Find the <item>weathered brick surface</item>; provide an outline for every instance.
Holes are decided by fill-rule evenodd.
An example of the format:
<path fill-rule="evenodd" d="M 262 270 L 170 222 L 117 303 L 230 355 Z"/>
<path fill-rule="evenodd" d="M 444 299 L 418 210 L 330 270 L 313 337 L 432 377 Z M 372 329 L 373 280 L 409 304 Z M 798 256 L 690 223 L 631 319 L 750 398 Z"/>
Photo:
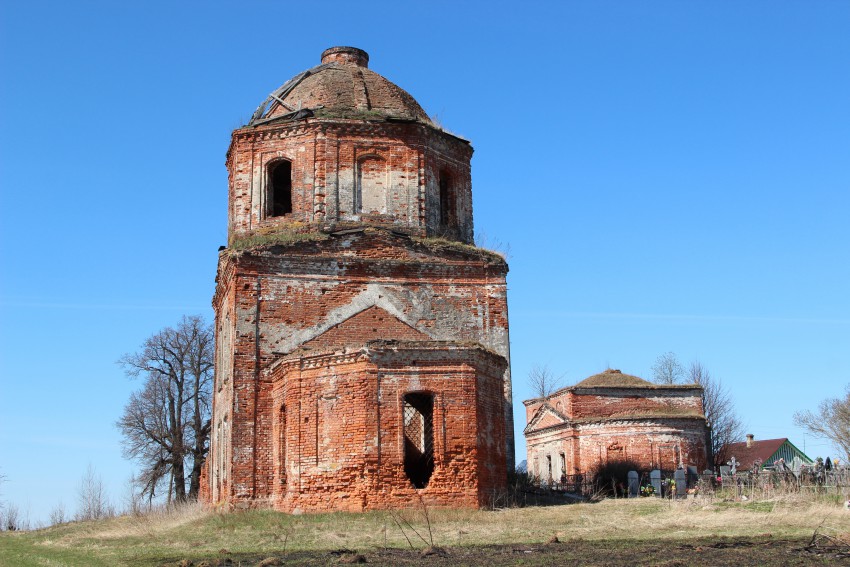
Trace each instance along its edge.
<path fill-rule="evenodd" d="M 380 307 L 374 306 L 368 308 L 332 327 L 319 336 L 302 344 L 299 350 L 317 352 L 328 351 L 333 352 L 346 346 L 361 345 L 369 341 L 391 337 L 397 340 L 408 340 L 413 341 L 430 340 L 429 336 L 404 323 Z"/>
<path fill-rule="evenodd" d="M 701 470 L 706 466 L 706 423 L 701 399 L 702 389 L 697 386 L 666 386 L 650 384 L 637 378 L 623 375 L 617 371 L 607 371 L 574 386 L 560 390 L 547 399 L 539 398 L 525 401 L 527 425 L 525 432 L 527 443 L 528 471 L 546 481 L 550 475 L 557 481 L 562 474 L 590 474 L 601 465 L 620 460 L 634 461 L 644 470 L 656 468 L 673 470 L 680 466 L 694 466 Z"/>
<path fill-rule="evenodd" d="M 221 251 L 213 306 L 216 312 L 216 372 L 211 449 L 207 464 L 205 499 L 232 505 L 268 505 L 287 511 L 358 510 L 416 505 L 419 497 L 438 506 L 482 506 L 506 485 L 507 469 L 513 465 L 513 448 L 505 260 L 467 244 L 473 241 L 469 143 L 436 129 L 413 100 L 398 95 L 399 88 L 364 68 L 368 56 L 346 48 L 325 54 L 323 65 L 278 91 L 265 112 L 258 111 L 250 125 L 235 131 L 227 159 L 229 174 L 229 249 Z M 405 471 L 404 396 L 419 393 L 432 398 L 433 472 L 425 487 L 415 488 Z M 292 163 L 292 213 L 271 216 L 268 172 L 282 158 Z M 279 243 L 240 245 L 247 237 L 302 235 Z M 290 104 L 312 111 L 294 118 L 287 110 Z"/>
<path fill-rule="evenodd" d="M 371 122 L 341 119 L 327 120 L 310 118 L 303 121 L 235 130 L 226 162 L 230 171 L 230 238 L 257 231 L 289 226 L 296 222 L 309 226 L 348 222 L 365 222 L 389 227 L 422 236 L 445 236 L 469 243 L 473 240 L 471 179 L 470 161 L 473 150 L 468 143 L 422 123 Z M 273 217 L 266 214 L 269 206 L 267 188 L 269 166 L 282 159 L 292 162 L 292 213 L 285 216 Z M 365 175 L 382 179 L 381 207 L 357 208 L 357 178 L 366 167 Z M 454 221 L 450 226 L 440 225 L 439 180 L 441 173 L 451 178 L 452 207 L 451 216 Z"/>
<path fill-rule="evenodd" d="M 410 342 L 376 341 L 352 352 L 285 358 L 268 373 L 277 415 L 273 425 L 274 437 L 300 441 L 282 445 L 260 465 L 259 498 L 272 497 L 276 508 L 287 511 L 351 510 L 409 506 L 421 496 L 429 505 L 452 506 L 482 506 L 494 492 L 503 489 L 506 474 L 501 419 L 487 427 L 493 431 L 483 435 L 478 423 L 501 411 L 500 375 L 503 370 L 503 359 L 479 347 L 418 341 Z M 410 392 L 430 392 L 434 394 L 434 473 L 427 487 L 417 491 L 405 476 L 401 420 L 403 395 Z"/>

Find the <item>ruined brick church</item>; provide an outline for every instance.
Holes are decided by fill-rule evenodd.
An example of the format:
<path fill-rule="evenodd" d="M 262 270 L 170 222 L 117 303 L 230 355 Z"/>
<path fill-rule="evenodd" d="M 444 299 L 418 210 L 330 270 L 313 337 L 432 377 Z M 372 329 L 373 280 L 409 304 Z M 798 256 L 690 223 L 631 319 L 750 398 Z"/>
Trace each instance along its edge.
<path fill-rule="evenodd" d="M 514 453 L 506 287 L 507 265 L 502 257 L 474 246 L 469 142 L 438 127 L 407 92 L 369 69 L 367 52 L 351 47 L 333 47 L 322 53 L 321 64 L 295 76 L 269 95 L 245 126 L 234 130 L 226 161 L 229 176 L 228 246 L 220 251 L 215 296 L 216 363 L 210 451 L 205 465 L 202 499 L 230 506 L 269 506 L 288 512 L 373 509 L 410 506 L 421 498 L 432 506 L 479 507 L 504 488 Z"/>
<path fill-rule="evenodd" d="M 703 471 L 707 464 L 707 442 L 709 433 L 702 400 L 703 388 L 695 384 L 671 385 L 654 384 L 614 369 L 610 369 L 585 379 L 572 386 L 560 389 L 545 397 L 525 400 L 527 425 L 524 431 L 527 444 L 527 464 L 529 473 L 544 483 L 558 482 L 564 476 L 591 475 L 606 465 L 626 462 L 643 471 L 654 469 L 671 472 L 679 468 L 690 468 L 691 472 Z"/>

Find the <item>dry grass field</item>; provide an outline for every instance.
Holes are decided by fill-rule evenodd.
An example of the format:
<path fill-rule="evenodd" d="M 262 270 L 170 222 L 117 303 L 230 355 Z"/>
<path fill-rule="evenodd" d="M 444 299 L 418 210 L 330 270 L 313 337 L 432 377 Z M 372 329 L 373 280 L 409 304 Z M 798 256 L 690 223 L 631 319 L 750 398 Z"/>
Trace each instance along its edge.
<path fill-rule="evenodd" d="M 406 511 L 292 516 L 264 510 L 224 513 L 191 505 L 175 511 L 89 522 L 74 522 L 30 532 L 4 532 L 0 534 L 0 566 L 222 565 L 322 565 L 358 561 L 379 565 L 425 564 L 442 565 L 543 565 L 566 564 L 597 565 L 767 565 L 850 564 L 850 514 L 838 502 L 786 497 L 773 501 L 739 502 L 694 499 L 674 501 L 656 499 L 606 500 L 596 503 L 518 508 L 496 511 L 411 509 Z"/>

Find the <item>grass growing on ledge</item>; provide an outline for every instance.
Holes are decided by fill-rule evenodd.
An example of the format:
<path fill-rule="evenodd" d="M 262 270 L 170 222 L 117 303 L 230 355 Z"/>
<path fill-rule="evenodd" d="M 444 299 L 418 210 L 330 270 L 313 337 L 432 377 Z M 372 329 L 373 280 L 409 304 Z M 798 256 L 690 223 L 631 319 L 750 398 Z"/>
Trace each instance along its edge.
<path fill-rule="evenodd" d="M 451 250 L 466 253 L 472 253 L 480 255 L 484 259 L 497 263 L 506 263 L 505 256 L 498 252 L 453 240 L 441 237 L 412 237 L 413 240 L 424 245 L 433 250 Z"/>
<path fill-rule="evenodd" d="M 288 226 L 278 226 L 262 229 L 249 235 L 239 236 L 233 239 L 228 247 L 227 252 L 232 255 L 238 255 L 242 252 L 261 247 L 280 245 L 287 246 L 302 242 L 321 241 L 327 240 L 333 235 L 323 232 L 319 232 L 315 227 L 311 230 L 308 226 L 300 223 L 294 223 Z M 504 264 L 506 260 L 503 254 L 484 248 L 441 237 L 410 237 L 413 241 L 420 244 L 433 251 L 451 251 L 479 256 L 483 261 L 499 264 Z M 366 225 L 357 225 L 356 228 L 363 228 L 366 233 L 377 229 Z"/>
<path fill-rule="evenodd" d="M 302 242 L 316 241 L 320 241 L 328 239 L 328 235 L 320 232 L 309 232 L 301 230 L 290 230 L 278 228 L 277 229 L 256 233 L 241 237 L 237 237 L 232 240 L 228 248 L 228 252 L 235 254 L 248 250 L 260 247 L 279 245 L 290 245 Z"/>

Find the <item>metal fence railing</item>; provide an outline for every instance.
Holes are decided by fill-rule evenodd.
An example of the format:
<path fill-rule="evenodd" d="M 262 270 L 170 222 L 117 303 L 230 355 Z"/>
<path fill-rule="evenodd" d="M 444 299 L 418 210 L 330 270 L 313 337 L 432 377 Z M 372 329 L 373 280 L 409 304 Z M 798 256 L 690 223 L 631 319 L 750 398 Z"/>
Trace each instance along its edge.
<path fill-rule="evenodd" d="M 583 496 L 613 496 L 617 497 L 644 496 L 683 497 L 693 495 L 713 495 L 732 492 L 736 497 L 768 498 L 784 494 L 795 493 L 841 494 L 850 498 L 850 466 L 834 467 L 830 470 L 805 466 L 796 471 L 784 468 L 737 472 L 733 474 L 719 474 L 708 470 L 698 475 L 692 471 L 636 471 L 636 476 L 621 478 L 602 478 L 589 475 L 565 475 L 557 479 L 536 477 L 532 475 L 524 475 L 520 488 L 529 492 L 542 493 L 565 493 Z"/>

